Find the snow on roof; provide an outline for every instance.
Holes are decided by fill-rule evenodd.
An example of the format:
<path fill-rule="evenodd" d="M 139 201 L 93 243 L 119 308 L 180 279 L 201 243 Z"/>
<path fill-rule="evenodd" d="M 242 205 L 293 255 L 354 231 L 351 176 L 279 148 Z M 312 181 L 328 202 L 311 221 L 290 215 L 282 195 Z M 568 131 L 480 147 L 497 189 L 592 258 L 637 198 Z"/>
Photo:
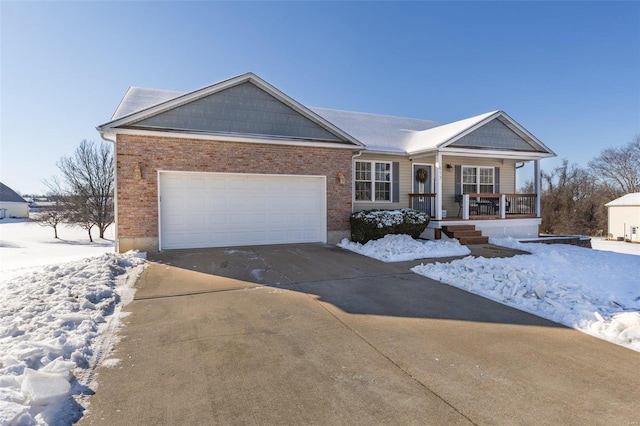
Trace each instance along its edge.
<path fill-rule="evenodd" d="M 389 153 L 406 154 L 420 153 L 434 150 L 461 134 L 490 117 L 502 113 L 498 110 L 443 125 L 431 120 L 411 118 L 311 107 L 306 107 L 311 111 L 365 145 L 368 151 Z M 112 117 L 112 121 L 160 104 L 184 95 L 183 92 L 135 87 L 130 87 Z"/>
<path fill-rule="evenodd" d="M 133 113 L 167 101 L 176 97 L 183 95 L 185 93 L 174 91 L 134 87 L 130 87 L 123 98 L 113 115 L 111 120 L 115 120 Z"/>
<path fill-rule="evenodd" d="M 627 194 L 608 203 L 604 205 L 608 207 L 613 206 L 640 206 L 640 191 L 635 193 L 631 193 Z"/>
<path fill-rule="evenodd" d="M 340 128 L 366 145 L 367 149 L 373 151 L 395 152 L 404 154 L 408 152 L 407 147 L 416 132 L 437 127 L 439 123 L 428 120 L 383 115 L 367 113 L 344 111 L 313 107 L 309 109 Z"/>
<path fill-rule="evenodd" d="M 10 202 L 23 203 L 27 203 L 27 201 L 14 191 L 10 188 L 4 184 L 0 182 L 0 202 Z"/>
<path fill-rule="evenodd" d="M 493 111 L 487 113 L 461 120 L 422 131 L 413 134 L 407 146 L 406 151 L 410 153 L 413 152 L 434 149 L 470 128 L 500 111 Z"/>

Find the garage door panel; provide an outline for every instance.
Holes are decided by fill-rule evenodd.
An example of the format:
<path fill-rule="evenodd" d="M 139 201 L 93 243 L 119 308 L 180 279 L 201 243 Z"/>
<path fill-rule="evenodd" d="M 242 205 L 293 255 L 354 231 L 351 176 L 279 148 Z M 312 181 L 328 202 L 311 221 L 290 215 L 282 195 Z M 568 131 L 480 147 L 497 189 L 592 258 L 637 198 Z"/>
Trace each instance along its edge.
<path fill-rule="evenodd" d="M 163 172 L 160 176 L 160 231 L 162 248 L 185 248 L 311 242 L 326 242 L 326 218 L 325 181 L 323 177 L 313 176 L 293 176 Z"/>

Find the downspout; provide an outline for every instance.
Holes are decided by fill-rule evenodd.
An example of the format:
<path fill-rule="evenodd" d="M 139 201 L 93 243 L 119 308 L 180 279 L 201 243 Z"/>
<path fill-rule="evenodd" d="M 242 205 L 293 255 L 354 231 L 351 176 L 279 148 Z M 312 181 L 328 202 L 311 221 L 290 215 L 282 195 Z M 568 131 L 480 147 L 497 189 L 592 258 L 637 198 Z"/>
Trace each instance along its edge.
<path fill-rule="evenodd" d="M 113 155 L 114 185 L 114 224 L 115 230 L 114 232 L 115 250 L 117 254 L 119 251 L 118 226 L 117 217 L 118 219 L 117 186 L 117 145 L 115 140 L 109 139 L 105 137 L 103 133 L 99 131 L 100 136 L 103 141 L 113 144 L 114 151 Z"/>

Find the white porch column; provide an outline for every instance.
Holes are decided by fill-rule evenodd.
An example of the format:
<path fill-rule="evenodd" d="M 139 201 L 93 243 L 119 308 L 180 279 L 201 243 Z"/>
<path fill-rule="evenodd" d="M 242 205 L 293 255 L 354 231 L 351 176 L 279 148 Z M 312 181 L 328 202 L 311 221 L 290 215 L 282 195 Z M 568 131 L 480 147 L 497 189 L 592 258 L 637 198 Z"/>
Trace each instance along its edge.
<path fill-rule="evenodd" d="M 534 177 L 536 197 L 535 208 L 536 213 L 536 217 L 541 217 L 541 192 L 542 188 L 541 181 L 541 175 L 540 160 L 534 160 Z"/>
<path fill-rule="evenodd" d="M 435 166 L 435 191 L 436 195 L 435 200 L 435 206 L 436 210 L 435 215 L 435 220 L 442 220 L 442 153 L 436 153 Z"/>
<path fill-rule="evenodd" d="M 464 194 L 463 196 L 462 213 L 462 219 L 465 220 L 469 220 L 469 209 L 470 203 L 468 194 Z"/>

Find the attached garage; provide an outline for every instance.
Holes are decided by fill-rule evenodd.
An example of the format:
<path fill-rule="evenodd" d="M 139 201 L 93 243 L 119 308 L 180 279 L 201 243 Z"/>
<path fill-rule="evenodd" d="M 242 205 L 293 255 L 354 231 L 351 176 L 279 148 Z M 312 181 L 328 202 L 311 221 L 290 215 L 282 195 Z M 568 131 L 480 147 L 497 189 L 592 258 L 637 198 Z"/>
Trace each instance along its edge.
<path fill-rule="evenodd" d="M 97 127 L 100 134 L 115 145 L 116 188 L 115 192 L 116 250 L 122 252 L 134 249 L 151 252 L 169 249 L 300 243 L 336 243 L 349 235 L 349 217 L 352 211 L 352 157 L 364 148 L 363 144 L 321 116 L 286 95 L 253 74 L 248 73 L 187 93 L 130 87 L 109 122 Z"/>
<path fill-rule="evenodd" d="M 327 242 L 326 176 L 223 173 L 176 172 L 161 171 L 159 175 L 159 221 L 160 249 L 197 248 L 294 243 Z"/>

